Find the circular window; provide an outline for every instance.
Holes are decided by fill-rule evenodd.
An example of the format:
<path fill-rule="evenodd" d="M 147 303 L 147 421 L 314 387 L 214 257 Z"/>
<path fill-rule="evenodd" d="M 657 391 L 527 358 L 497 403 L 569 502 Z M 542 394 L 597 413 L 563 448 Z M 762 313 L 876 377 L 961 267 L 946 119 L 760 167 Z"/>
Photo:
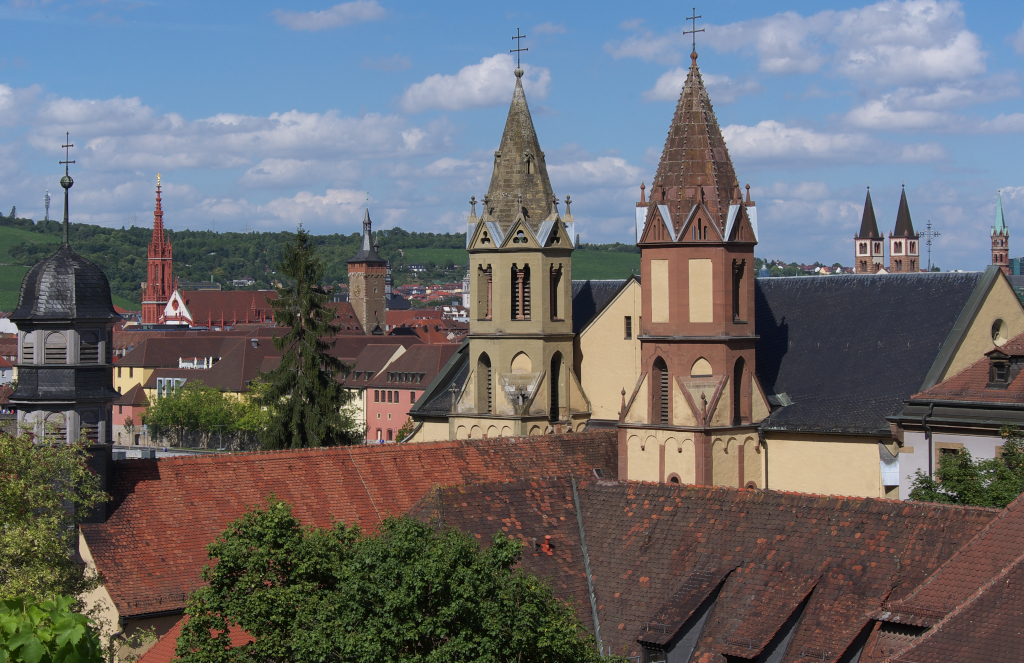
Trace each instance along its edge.
<path fill-rule="evenodd" d="M 1007 326 L 1006 322 L 1001 319 L 997 319 L 993 324 L 991 329 L 992 341 L 996 346 L 1002 346 L 1007 342 L 1008 338 Z"/>

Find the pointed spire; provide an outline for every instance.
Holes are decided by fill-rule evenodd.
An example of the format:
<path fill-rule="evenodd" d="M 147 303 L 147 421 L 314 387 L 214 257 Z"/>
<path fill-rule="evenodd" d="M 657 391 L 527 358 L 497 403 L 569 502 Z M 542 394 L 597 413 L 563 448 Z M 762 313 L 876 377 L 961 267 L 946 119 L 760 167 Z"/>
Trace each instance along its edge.
<path fill-rule="evenodd" d="M 535 231 L 551 214 L 551 202 L 554 196 L 547 172 L 544 154 L 539 145 L 522 84 L 523 71 L 517 68 L 515 87 L 500 145 L 495 152 L 493 171 L 482 216 L 490 216 L 505 231 L 510 227 L 522 208 L 527 222 Z"/>
<path fill-rule="evenodd" d="M 682 224 L 693 205 L 700 203 L 702 194 L 708 211 L 723 231 L 737 178 L 727 148 L 693 53 L 688 76 L 681 92 L 652 186 L 664 191 L 664 200 L 657 203 L 668 205 L 674 221 Z M 680 214 L 676 214 L 677 204 Z"/>
<path fill-rule="evenodd" d="M 870 187 L 868 186 L 866 198 L 863 212 L 861 228 L 857 238 L 879 238 L 880 236 L 877 225 L 876 219 L 870 194 Z"/>
<path fill-rule="evenodd" d="M 902 190 L 895 228 L 892 236 L 901 237 L 913 237 L 917 235 L 913 227 L 904 185 Z"/>
<path fill-rule="evenodd" d="M 360 249 L 354 257 L 347 262 L 352 263 L 385 262 L 378 254 L 376 249 L 377 245 L 373 240 L 372 233 L 372 224 L 367 207 L 364 214 L 364 218 L 362 224 L 363 232 L 362 241 Z"/>
<path fill-rule="evenodd" d="M 1005 221 L 1003 209 L 1001 201 L 1001 189 L 997 194 L 997 202 L 994 227 L 992 233 L 994 235 L 998 234 L 1007 235 L 1009 234 Z"/>
<path fill-rule="evenodd" d="M 161 186 L 161 177 L 159 173 L 157 175 L 156 194 L 154 214 L 153 239 L 154 242 L 162 242 L 164 239 L 163 224 L 162 220 L 163 214 L 162 209 Z"/>

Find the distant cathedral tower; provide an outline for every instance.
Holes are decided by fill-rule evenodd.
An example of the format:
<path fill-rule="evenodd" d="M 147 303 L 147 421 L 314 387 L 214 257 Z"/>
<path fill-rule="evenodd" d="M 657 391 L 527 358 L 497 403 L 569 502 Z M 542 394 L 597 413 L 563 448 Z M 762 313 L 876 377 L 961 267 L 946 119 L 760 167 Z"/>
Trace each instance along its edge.
<path fill-rule="evenodd" d="M 870 188 L 868 188 L 862 218 L 862 224 L 859 233 L 854 237 L 855 257 L 855 273 L 860 274 L 870 274 L 878 272 L 884 265 L 883 238 L 879 232 L 870 194 Z"/>
<path fill-rule="evenodd" d="M 997 193 L 997 203 L 995 221 L 991 234 L 992 260 L 992 265 L 999 266 L 1002 271 L 1008 275 L 1010 274 L 1009 251 L 1009 231 L 1006 225 L 1001 200 L 1001 191 Z"/>
<path fill-rule="evenodd" d="M 890 255 L 889 260 L 889 273 L 914 273 L 922 271 L 920 267 L 920 246 L 919 237 L 913 226 L 904 186 L 902 192 L 894 231 L 889 234 Z"/>
<path fill-rule="evenodd" d="M 160 324 L 161 319 L 173 291 L 172 262 L 172 247 L 165 234 L 161 201 L 161 192 L 160 175 L 157 174 L 156 198 L 152 236 L 148 249 L 148 267 L 147 278 L 142 299 L 142 324 Z"/>
<path fill-rule="evenodd" d="M 349 300 L 363 329 L 366 334 L 382 334 L 386 325 L 385 315 L 386 307 L 386 291 L 388 272 L 388 263 L 377 254 L 377 246 L 372 239 L 372 223 L 367 209 L 364 214 L 362 243 L 359 252 L 348 262 Z"/>
<path fill-rule="evenodd" d="M 747 188 L 745 201 L 693 52 L 689 72 L 680 96 L 650 192 L 640 241 L 642 282 L 641 377 L 637 385 L 625 385 L 623 414 L 619 424 L 620 476 L 655 476 L 662 482 L 764 487 L 757 423 L 767 414 L 767 404 L 755 377 L 754 248 L 757 242 L 756 208 Z"/>
<path fill-rule="evenodd" d="M 23 279 L 17 307 L 10 317 L 18 328 L 18 386 L 8 400 L 17 408 L 18 425 L 28 428 L 39 442 L 77 443 L 83 435 L 92 444 L 110 444 L 112 402 L 119 395 L 112 389 L 112 329 L 120 318 L 113 307 L 109 283 L 101 268 L 73 251 L 69 244 L 68 191 L 74 183 L 67 171 L 60 184 L 65 190 L 62 242 L 57 252 L 33 266 Z"/>
<path fill-rule="evenodd" d="M 493 173 L 480 217 L 476 216 L 475 199 L 468 219 L 467 244 L 470 260 L 471 302 L 469 343 L 470 373 L 449 420 L 452 437 L 460 438 L 505 435 L 532 435 L 552 431 L 581 430 L 589 418 L 589 404 L 574 373 L 573 348 L 571 255 L 574 247 L 573 222 L 567 195 L 565 217 L 561 217 L 523 89 L 521 68 L 516 68 L 514 92 L 501 141 L 494 155 Z"/>

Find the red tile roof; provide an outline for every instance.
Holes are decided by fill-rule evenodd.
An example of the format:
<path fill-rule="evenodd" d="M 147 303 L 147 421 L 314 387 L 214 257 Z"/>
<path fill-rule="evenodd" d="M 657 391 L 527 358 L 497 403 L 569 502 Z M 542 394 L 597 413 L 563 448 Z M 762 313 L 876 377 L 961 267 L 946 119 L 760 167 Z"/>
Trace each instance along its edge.
<path fill-rule="evenodd" d="M 187 622 L 188 618 L 183 617 L 147 651 L 139 659 L 137 663 L 169 663 L 174 660 L 177 641 L 181 633 L 182 626 Z M 229 630 L 230 643 L 233 648 L 253 641 L 253 637 L 240 628 L 235 627 Z"/>
<path fill-rule="evenodd" d="M 738 489 L 585 481 L 578 488 L 603 642 L 617 654 L 639 655 L 638 638 L 649 639 L 651 631 L 677 630 L 710 591 L 708 577 L 728 572 L 691 661 L 719 661 L 726 652 L 753 658 L 777 635 L 791 613 L 810 594 L 788 651 L 809 652 L 814 660 L 835 661 L 842 655 L 886 598 L 905 596 L 999 513 L 990 509 Z M 422 501 L 413 512 L 472 533 L 484 543 L 498 530 L 526 542 L 523 568 L 551 581 L 558 597 L 574 600 L 581 621 L 590 629 L 593 625 L 580 544 L 579 526 L 569 480 L 449 487 Z M 555 553 L 550 556 L 532 546 L 551 534 Z M 690 596 L 675 615 L 665 611 L 673 596 Z"/>
<path fill-rule="evenodd" d="M 412 388 L 423 389 L 428 386 L 458 349 L 458 345 L 450 344 L 438 345 L 416 345 L 409 347 L 407 351 L 383 370 L 378 372 L 370 381 L 369 386 L 375 387 Z M 414 382 L 401 382 L 403 374 L 413 376 Z"/>
<path fill-rule="evenodd" d="M 268 300 L 278 299 L 277 291 L 230 291 L 198 290 L 196 291 L 182 291 L 181 294 L 191 315 L 194 325 L 205 325 L 209 322 L 218 326 L 222 321 L 226 324 L 253 322 L 264 322 L 272 324 L 273 312 Z"/>
<path fill-rule="evenodd" d="M 142 384 L 136 384 L 124 394 L 114 401 L 114 405 L 127 406 L 145 406 L 147 398 Z"/>
<path fill-rule="evenodd" d="M 990 359 L 986 356 L 954 375 L 926 390 L 913 395 L 910 400 L 932 402 L 952 401 L 959 402 L 998 403 L 1024 404 L 1024 378 L 1018 373 L 1004 389 L 988 389 L 990 373 Z M 1000 352 L 1011 357 L 1024 357 L 1024 333 L 991 352 Z"/>
<path fill-rule="evenodd" d="M 404 513 L 434 486 L 576 473 L 589 474 L 596 466 L 613 475 L 617 464 L 617 445 L 614 430 L 580 434 L 403 445 L 366 446 L 118 462 L 112 482 L 112 513 L 106 523 L 83 525 L 81 529 L 121 617 L 183 610 L 185 595 L 200 586 L 200 571 L 208 561 L 204 547 L 230 522 L 272 493 L 294 505 L 294 513 L 306 523 L 324 527 L 337 519 L 372 530 L 383 515 Z"/>

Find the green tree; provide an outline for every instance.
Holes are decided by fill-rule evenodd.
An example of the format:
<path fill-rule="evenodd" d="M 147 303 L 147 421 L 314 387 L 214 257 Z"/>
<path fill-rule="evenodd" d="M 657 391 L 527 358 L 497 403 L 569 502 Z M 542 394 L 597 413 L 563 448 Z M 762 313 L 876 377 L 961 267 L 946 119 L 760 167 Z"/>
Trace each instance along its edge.
<path fill-rule="evenodd" d="M 92 509 L 108 499 L 100 489 L 99 478 L 85 466 L 88 454 L 84 446 L 76 444 L 34 444 L 28 432 L 17 436 L 0 433 L 0 601 L 28 595 L 48 600 L 60 595 L 78 596 L 97 587 L 100 581 L 76 562 L 74 555 L 77 545 L 77 527 Z"/>
<path fill-rule="evenodd" d="M 395 434 L 395 440 L 400 442 L 410 435 L 415 428 L 416 423 L 410 416 Z"/>
<path fill-rule="evenodd" d="M 290 506 L 271 497 L 264 508 L 252 509 L 229 526 L 208 549 L 209 558 L 218 562 L 204 570 L 205 586 L 189 596 L 186 613 L 189 617 L 176 646 L 183 663 L 262 661 L 512 661 L 581 662 L 601 660 L 592 637 L 584 631 L 572 608 L 554 597 L 551 588 L 536 577 L 514 568 L 521 556 L 522 544 L 497 533 L 490 546 L 482 551 L 474 537 L 451 528 L 439 530 L 409 518 L 388 518 L 372 536 L 362 536 L 358 528 L 337 523 L 331 528 L 303 527 L 293 515 Z M 229 650 L 228 627 L 240 627 L 255 639 L 252 643 Z"/>
<path fill-rule="evenodd" d="M 345 364 L 328 353 L 336 341 L 330 340 L 340 329 L 334 322 L 335 310 L 326 306 L 329 296 L 323 287 L 324 267 L 308 234 L 300 225 L 293 243 L 284 246 L 283 259 L 278 271 L 293 281 L 293 285 L 278 289 L 279 298 L 270 302 L 275 310 L 277 324 L 289 328 L 288 333 L 273 339 L 275 347 L 283 354 L 278 368 L 260 377 L 268 384 L 258 403 L 269 408 L 269 421 L 262 438 L 264 448 L 274 449 L 329 446 L 356 442 L 357 436 L 355 424 L 346 407 L 352 398 L 335 377 L 345 370 Z"/>
<path fill-rule="evenodd" d="M 39 603 L 20 599 L 10 599 L 0 603 L 0 661 L 16 663 L 102 663 L 105 658 L 98 627 L 87 617 L 72 610 L 76 599 L 60 596 Z"/>
<path fill-rule="evenodd" d="M 142 416 L 143 423 L 148 427 L 154 440 L 169 435 L 174 435 L 179 446 L 183 445 L 190 433 L 199 434 L 199 442 L 205 447 L 214 433 L 231 432 L 235 431 L 236 404 L 220 390 L 206 385 L 201 381 L 190 380 L 170 394 L 159 398 L 147 404 L 146 412 Z"/>
<path fill-rule="evenodd" d="M 1000 435 L 1006 440 L 1001 457 L 991 459 L 975 460 L 966 448 L 957 454 L 942 454 L 933 478 L 920 470 L 915 473 L 910 494 L 911 500 L 1001 508 L 1005 507 L 1024 491 L 1024 433 L 1017 427 L 1003 427 Z"/>

